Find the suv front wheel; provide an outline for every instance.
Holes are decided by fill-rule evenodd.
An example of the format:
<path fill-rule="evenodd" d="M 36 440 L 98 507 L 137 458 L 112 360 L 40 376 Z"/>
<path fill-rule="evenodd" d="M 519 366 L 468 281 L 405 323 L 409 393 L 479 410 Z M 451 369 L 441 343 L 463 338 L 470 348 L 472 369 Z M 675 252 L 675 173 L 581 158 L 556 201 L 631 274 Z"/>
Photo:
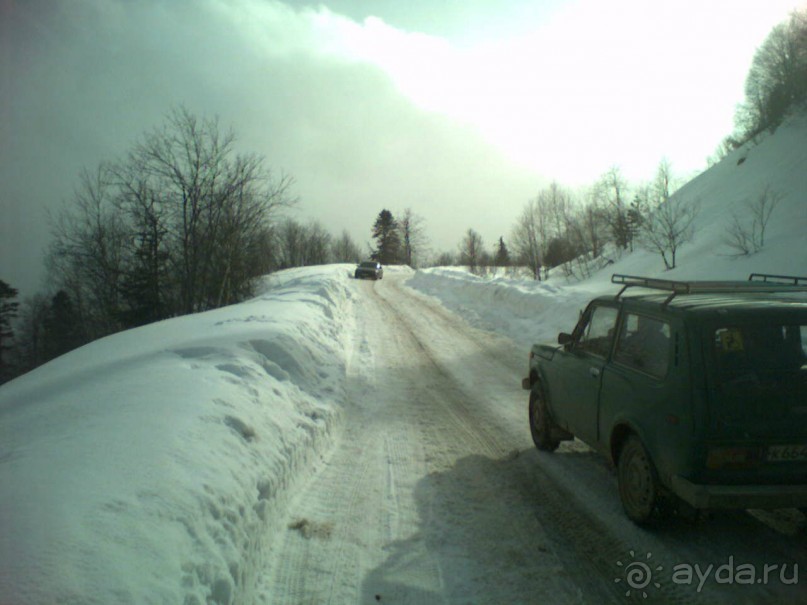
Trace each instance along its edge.
<path fill-rule="evenodd" d="M 630 435 L 622 447 L 618 460 L 617 468 L 618 474 L 618 485 L 621 502 L 628 517 L 637 524 L 643 524 L 650 520 L 658 504 L 660 491 L 658 477 L 653 463 L 640 439 L 634 435 Z"/>
<path fill-rule="evenodd" d="M 530 392 L 529 407 L 529 416 L 531 436 L 536 446 L 539 450 L 547 451 L 551 452 L 557 449 L 559 445 L 559 440 L 552 438 L 552 430 L 554 426 L 546 406 L 546 402 L 541 392 L 539 385 L 535 385 Z"/>

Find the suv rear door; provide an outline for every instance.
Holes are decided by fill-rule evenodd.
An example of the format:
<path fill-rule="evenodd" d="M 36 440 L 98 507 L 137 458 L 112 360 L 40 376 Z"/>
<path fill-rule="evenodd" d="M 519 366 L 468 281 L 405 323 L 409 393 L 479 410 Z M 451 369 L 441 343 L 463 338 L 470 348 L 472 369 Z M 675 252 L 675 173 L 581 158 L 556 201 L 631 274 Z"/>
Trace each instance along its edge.
<path fill-rule="evenodd" d="M 807 472 L 807 315 L 786 318 L 758 317 L 719 322 L 706 327 L 704 337 L 709 362 L 714 364 L 709 386 L 710 445 L 706 461 L 707 473 L 714 481 L 719 474 L 722 481 L 754 481 L 762 483 L 781 483 L 804 482 Z"/>
<path fill-rule="evenodd" d="M 710 387 L 710 409 L 717 433 L 731 437 L 752 436 L 763 439 L 779 439 L 790 436 L 807 439 L 807 402 L 804 398 L 807 387 L 807 316 L 801 321 L 773 321 L 769 319 L 730 321 L 709 326 L 704 340 L 708 345 L 715 368 Z"/>

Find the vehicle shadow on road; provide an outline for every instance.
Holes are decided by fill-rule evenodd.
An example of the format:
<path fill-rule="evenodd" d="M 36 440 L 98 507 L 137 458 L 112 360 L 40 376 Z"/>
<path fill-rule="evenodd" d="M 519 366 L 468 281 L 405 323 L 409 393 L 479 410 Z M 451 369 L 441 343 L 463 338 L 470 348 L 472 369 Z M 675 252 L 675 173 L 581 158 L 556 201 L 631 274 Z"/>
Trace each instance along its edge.
<path fill-rule="evenodd" d="M 415 493 L 420 519 L 419 530 L 408 538 L 391 543 L 386 561 L 366 575 L 362 590 L 362 603 L 384 602 L 403 603 L 566 603 L 579 601 L 579 592 L 558 561 L 534 513 L 534 507 L 541 504 L 527 499 L 518 487 L 523 475 L 519 452 L 514 452 L 500 460 L 478 455 L 461 458 L 449 469 L 427 475 L 418 482 Z"/>
<path fill-rule="evenodd" d="M 695 585 L 674 584 L 670 577 L 674 564 L 699 562 L 715 570 L 730 559 L 763 568 L 766 563 L 789 562 L 788 573 L 792 576 L 794 562 L 801 564 L 804 535 L 775 537 L 770 527 L 745 511 L 719 512 L 698 523 L 675 517 L 650 528 L 638 528 L 625 519 L 614 521 L 612 510 L 603 518 L 569 496 L 564 489 L 550 496 L 538 476 L 547 456 L 534 450 L 521 450 L 496 460 L 479 454 L 460 458 L 451 468 L 424 476 L 414 490 L 421 524 L 412 536 L 388 544 L 386 560 L 364 577 L 361 603 L 558 603 L 633 602 L 625 597 L 625 582 L 616 582 L 622 570 L 616 563 L 633 552 L 652 553 L 655 561 L 665 563 L 660 585 L 639 598 L 644 603 L 686 602 L 691 603 L 778 602 L 784 603 L 807 602 L 807 590 L 802 586 L 784 585 L 774 579 L 765 586 L 719 585 L 713 581 L 698 592 Z M 569 456 L 586 458 L 585 453 L 569 452 Z"/>

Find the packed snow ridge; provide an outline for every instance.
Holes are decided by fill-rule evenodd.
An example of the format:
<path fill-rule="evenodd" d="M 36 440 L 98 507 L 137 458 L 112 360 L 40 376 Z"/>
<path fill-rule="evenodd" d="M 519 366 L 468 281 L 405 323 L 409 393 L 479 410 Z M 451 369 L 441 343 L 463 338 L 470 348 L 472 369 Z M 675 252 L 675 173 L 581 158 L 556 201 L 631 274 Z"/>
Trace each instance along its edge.
<path fill-rule="evenodd" d="M 89 344 L 5 385 L 0 391 L 0 481 L 0 603 L 80 602 L 85 603 L 223 603 L 251 601 L 249 591 L 271 545 L 269 539 L 290 484 L 328 444 L 344 398 L 345 359 L 352 322 L 352 289 L 348 287 L 349 266 L 294 270 L 266 279 L 263 294 L 248 302 L 201 314 L 174 319 L 117 334 Z"/>

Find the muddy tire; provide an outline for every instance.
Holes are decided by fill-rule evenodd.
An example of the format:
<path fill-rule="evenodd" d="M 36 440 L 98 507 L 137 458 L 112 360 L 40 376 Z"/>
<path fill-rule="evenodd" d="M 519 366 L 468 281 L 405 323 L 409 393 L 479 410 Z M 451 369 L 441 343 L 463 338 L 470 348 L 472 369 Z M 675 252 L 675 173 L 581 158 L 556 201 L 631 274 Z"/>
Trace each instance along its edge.
<path fill-rule="evenodd" d="M 535 385 L 530 393 L 529 404 L 529 419 L 531 436 L 536 446 L 539 450 L 552 452 L 558 448 L 559 444 L 559 440 L 552 438 L 552 430 L 554 425 L 548 412 L 545 399 L 538 385 Z"/>
<path fill-rule="evenodd" d="M 660 487 L 656 470 L 644 446 L 638 437 L 631 435 L 627 439 L 621 450 L 617 464 L 619 494 L 626 515 L 637 524 L 646 524 L 652 519 L 659 503 Z"/>

